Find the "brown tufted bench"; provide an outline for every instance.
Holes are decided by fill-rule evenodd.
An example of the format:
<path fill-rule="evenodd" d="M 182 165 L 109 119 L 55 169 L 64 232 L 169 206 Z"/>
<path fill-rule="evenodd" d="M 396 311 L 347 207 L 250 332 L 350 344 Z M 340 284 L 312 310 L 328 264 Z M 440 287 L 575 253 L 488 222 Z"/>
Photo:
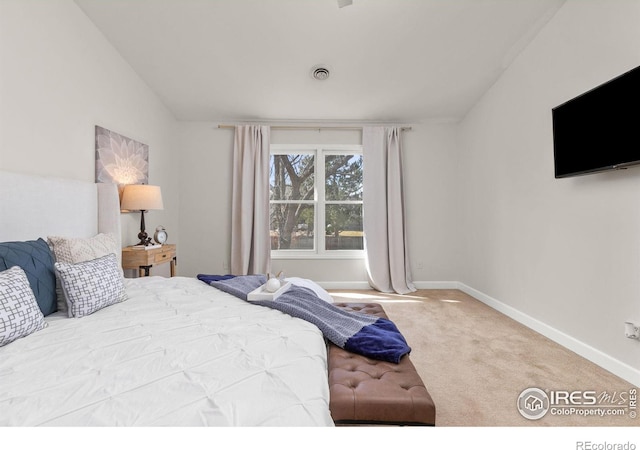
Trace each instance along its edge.
<path fill-rule="evenodd" d="M 404 356 L 398 364 L 375 360 L 347 351 L 329 342 L 328 347 L 328 361 L 330 396 L 330 409 L 333 420 L 338 425 L 435 425 L 435 406 L 432 399 L 408 355 Z M 335 303 L 335 305 L 346 310 L 375 315 L 380 317 L 387 318 L 381 305 L 374 303 Z"/>

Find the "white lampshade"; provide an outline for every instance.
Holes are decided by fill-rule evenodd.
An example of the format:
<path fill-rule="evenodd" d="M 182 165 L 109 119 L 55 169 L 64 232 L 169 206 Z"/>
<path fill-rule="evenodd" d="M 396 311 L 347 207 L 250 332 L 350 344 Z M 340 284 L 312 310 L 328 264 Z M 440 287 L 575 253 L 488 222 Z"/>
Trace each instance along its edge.
<path fill-rule="evenodd" d="M 121 206 L 122 210 L 128 210 L 132 211 L 136 210 L 140 211 L 155 210 L 163 210 L 163 203 L 160 186 L 150 185 L 125 185 L 123 192 Z"/>

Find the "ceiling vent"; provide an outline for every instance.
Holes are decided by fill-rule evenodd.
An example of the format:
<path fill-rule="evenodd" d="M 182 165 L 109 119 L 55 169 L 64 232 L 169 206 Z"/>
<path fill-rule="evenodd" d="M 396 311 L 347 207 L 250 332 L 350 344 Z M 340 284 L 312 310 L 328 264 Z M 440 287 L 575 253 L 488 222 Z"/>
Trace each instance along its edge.
<path fill-rule="evenodd" d="M 319 66 L 314 66 L 311 71 L 311 76 L 315 79 L 321 81 L 323 81 L 329 78 L 330 74 L 330 69 L 327 67 L 323 65 L 317 65 Z"/>

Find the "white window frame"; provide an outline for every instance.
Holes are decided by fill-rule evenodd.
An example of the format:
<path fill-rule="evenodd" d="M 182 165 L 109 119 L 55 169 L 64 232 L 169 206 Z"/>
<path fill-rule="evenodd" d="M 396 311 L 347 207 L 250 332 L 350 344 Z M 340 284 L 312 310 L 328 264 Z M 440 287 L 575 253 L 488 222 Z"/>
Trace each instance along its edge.
<path fill-rule="evenodd" d="M 348 154 L 357 154 L 362 155 L 362 145 L 325 145 L 303 144 L 270 144 L 270 155 L 295 154 L 313 154 L 315 158 L 314 171 L 314 185 L 315 189 L 313 201 L 302 201 L 298 200 L 284 201 L 273 201 L 279 203 L 305 203 L 314 205 L 314 250 L 295 249 L 291 250 L 271 250 L 271 259 L 364 259 L 365 255 L 364 250 L 326 250 L 325 239 L 325 156 Z M 329 204 L 362 204 L 362 201 L 330 201 Z"/>

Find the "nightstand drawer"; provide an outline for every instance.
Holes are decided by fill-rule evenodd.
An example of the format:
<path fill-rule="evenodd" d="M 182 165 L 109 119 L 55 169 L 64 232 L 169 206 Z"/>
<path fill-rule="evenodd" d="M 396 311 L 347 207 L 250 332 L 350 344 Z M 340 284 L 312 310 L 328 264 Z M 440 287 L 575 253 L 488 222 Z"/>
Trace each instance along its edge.
<path fill-rule="evenodd" d="M 155 255 L 154 260 L 155 263 L 161 263 L 167 261 L 171 258 L 171 252 L 167 251 L 168 252 L 159 253 Z"/>
<path fill-rule="evenodd" d="M 153 248 L 142 248 L 126 247 L 122 249 L 122 263 L 123 269 L 138 269 L 139 276 L 149 276 L 150 269 L 155 266 L 166 263 L 170 263 L 170 270 L 171 276 L 175 276 L 176 256 L 176 244 L 166 244 L 161 247 Z"/>

